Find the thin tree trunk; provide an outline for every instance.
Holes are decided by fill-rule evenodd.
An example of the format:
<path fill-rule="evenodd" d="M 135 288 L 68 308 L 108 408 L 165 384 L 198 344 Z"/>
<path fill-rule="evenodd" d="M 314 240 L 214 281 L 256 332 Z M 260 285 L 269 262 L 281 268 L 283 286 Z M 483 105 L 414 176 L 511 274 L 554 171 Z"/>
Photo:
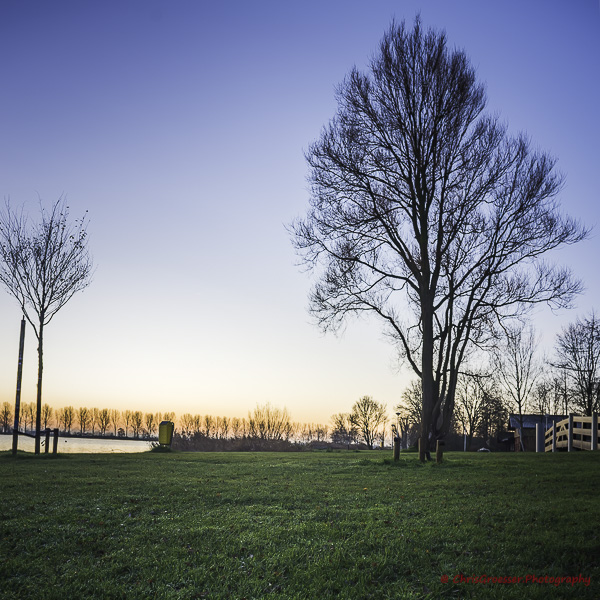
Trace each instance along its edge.
<path fill-rule="evenodd" d="M 43 316 L 40 320 L 38 342 L 38 370 L 37 393 L 36 422 L 35 439 L 35 454 L 40 454 L 41 430 L 41 417 L 42 395 L 43 358 Z"/>

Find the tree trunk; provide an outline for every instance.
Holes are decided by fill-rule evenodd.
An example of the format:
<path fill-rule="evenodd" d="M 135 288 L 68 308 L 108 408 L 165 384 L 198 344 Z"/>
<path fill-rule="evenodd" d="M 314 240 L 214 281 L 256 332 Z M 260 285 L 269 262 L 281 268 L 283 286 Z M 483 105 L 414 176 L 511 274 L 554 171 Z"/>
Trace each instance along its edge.
<path fill-rule="evenodd" d="M 421 365 L 422 385 L 422 405 L 421 438 L 420 453 L 419 458 L 421 462 L 425 461 L 426 455 L 429 451 L 430 435 L 432 428 L 432 413 L 435 402 L 434 393 L 433 358 L 434 353 L 433 332 L 433 309 L 429 306 L 429 302 L 423 301 L 422 316 L 422 321 L 423 335 Z"/>
<path fill-rule="evenodd" d="M 38 370 L 37 393 L 36 422 L 35 437 L 35 454 L 40 454 L 41 430 L 41 418 L 42 396 L 42 385 L 43 363 L 43 315 L 40 319 L 38 341 Z"/>

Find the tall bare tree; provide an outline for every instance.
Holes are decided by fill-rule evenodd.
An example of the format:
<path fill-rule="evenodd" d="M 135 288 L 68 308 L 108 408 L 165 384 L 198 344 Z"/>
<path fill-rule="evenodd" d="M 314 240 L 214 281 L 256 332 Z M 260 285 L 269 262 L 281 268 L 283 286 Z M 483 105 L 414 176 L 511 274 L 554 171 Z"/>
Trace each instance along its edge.
<path fill-rule="evenodd" d="M 38 366 L 35 447 L 35 453 L 40 454 L 44 329 L 60 309 L 71 299 L 74 294 L 88 286 L 91 280 L 92 262 L 87 245 L 87 216 L 73 222 L 69 222 L 69 209 L 63 198 L 59 198 L 47 212 L 40 202 L 41 216 L 39 222 L 31 222 L 22 211 L 16 213 L 7 201 L 4 211 L 0 215 L 0 281 L 11 295 L 18 301 L 24 315 L 32 326 L 38 341 Z"/>
<path fill-rule="evenodd" d="M 563 182 L 550 155 L 532 149 L 526 136 L 511 137 L 497 118 L 485 114 L 486 96 L 464 51 L 449 48 L 444 33 L 423 29 L 418 18 L 412 30 L 392 23 L 366 73 L 353 69 L 337 89 L 338 112 L 305 155 L 310 167 L 311 199 L 307 217 L 294 222 L 290 228 L 296 250 L 318 279 L 310 297 L 311 311 L 324 330 L 337 330 L 351 316 L 368 312 L 378 316 L 404 359 L 422 381 L 422 461 L 428 442 L 444 436 L 451 426 L 458 373 L 471 345 L 483 345 L 499 321 L 520 315 L 534 303 L 545 302 L 555 306 L 567 306 L 582 287 L 567 270 L 540 259 L 550 250 L 579 241 L 588 233 L 581 225 L 559 212 L 556 198 Z"/>
<path fill-rule="evenodd" d="M 600 321 L 593 311 L 589 316 L 568 325 L 557 337 L 555 349 L 557 357 L 555 366 L 563 370 L 569 381 L 570 395 L 571 401 L 575 408 L 582 411 L 590 417 L 594 411 L 600 411 Z"/>

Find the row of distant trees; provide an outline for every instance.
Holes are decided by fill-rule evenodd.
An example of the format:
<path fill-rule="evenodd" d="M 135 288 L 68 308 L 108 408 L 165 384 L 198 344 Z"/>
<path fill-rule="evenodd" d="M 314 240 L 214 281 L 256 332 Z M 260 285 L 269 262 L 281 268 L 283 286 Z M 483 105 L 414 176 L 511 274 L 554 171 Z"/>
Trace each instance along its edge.
<path fill-rule="evenodd" d="M 41 412 L 41 429 L 58 427 L 63 433 L 71 434 L 132 437 L 136 438 L 156 436 L 160 420 L 172 420 L 176 417 L 174 413 L 146 413 L 138 411 L 81 407 L 77 408 L 70 406 L 55 409 L 44 402 Z M 20 412 L 20 429 L 26 432 L 35 431 L 36 403 L 21 403 Z M 4 402 L 0 408 L 0 425 L 4 433 L 12 431 L 14 414 L 12 405 L 8 402 Z"/>
<path fill-rule="evenodd" d="M 269 441 L 294 441 L 306 443 L 313 441 L 325 441 L 329 433 L 329 427 L 314 423 L 300 423 L 292 421 L 287 409 L 280 409 L 269 404 L 258 406 L 245 418 L 236 418 L 186 413 L 177 418 L 174 412 L 157 413 L 103 408 L 74 407 L 70 406 L 54 409 L 45 402 L 42 407 L 41 418 L 42 429 L 57 427 L 65 433 L 72 434 L 146 438 L 156 436 L 161 421 L 171 421 L 175 423 L 178 435 L 188 440 L 200 437 L 219 440 L 247 438 L 252 438 Z M 20 428 L 26 432 L 35 430 L 36 402 L 22 403 L 20 411 Z M 5 433 L 12 431 L 14 415 L 12 404 L 4 402 L 0 408 L 0 425 Z"/>

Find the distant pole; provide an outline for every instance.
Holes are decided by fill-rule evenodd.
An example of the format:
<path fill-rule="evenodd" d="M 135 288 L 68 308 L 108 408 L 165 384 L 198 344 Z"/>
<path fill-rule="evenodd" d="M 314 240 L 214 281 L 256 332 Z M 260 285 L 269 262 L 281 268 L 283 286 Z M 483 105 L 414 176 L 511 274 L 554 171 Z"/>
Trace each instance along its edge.
<path fill-rule="evenodd" d="M 21 384 L 22 378 L 22 369 L 25 332 L 25 318 L 23 317 L 21 322 L 20 337 L 18 363 L 17 378 L 16 393 L 15 410 L 13 432 L 13 442 L 12 453 L 14 457 L 17 452 L 20 409 Z"/>

